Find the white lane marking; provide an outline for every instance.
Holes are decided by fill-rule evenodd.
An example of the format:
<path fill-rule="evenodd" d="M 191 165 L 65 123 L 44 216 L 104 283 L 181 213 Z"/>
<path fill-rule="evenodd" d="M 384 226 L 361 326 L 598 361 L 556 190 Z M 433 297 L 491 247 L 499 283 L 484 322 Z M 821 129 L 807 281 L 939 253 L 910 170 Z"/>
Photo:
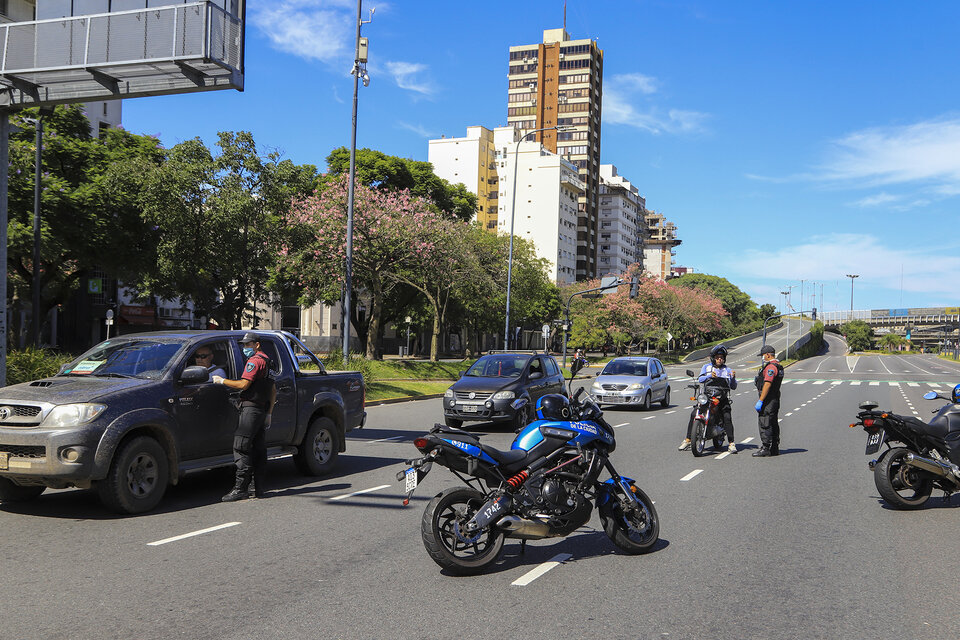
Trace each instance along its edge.
<path fill-rule="evenodd" d="M 861 381 L 850 381 L 850 384 L 853 386 L 859 386 L 861 383 Z"/>
<path fill-rule="evenodd" d="M 785 417 L 787 417 L 791 416 L 793 412 L 790 412 L 785 414 Z"/>
<path fill-rule="evenodd" d="M 888 373 L 892 373 L 885 365 L 881 356 L 877 356 L 877 359 L 886 371 Z"/>
<path fill-rule="evenodd" d="M 700 469 L 697 469 L 688 474 L 679 480 L 682 482 L 688 481 L 700 474 L 704 470 Z"/>
<path fill-rule="evenodd" d="M 222 529 L 235 526 L 241 524 L 240 522 L 230 522 L 227 523 L 204 529 L 176 536 L 148 543 L 147 546 L 157 546 L 208 533 Z"/>
<path fill-rule="evenodd" d="M 403 436 L 397 436 L 393 437 L 385 438 L 370 441 L 367 443 L 370 444 L 390 441 L 403 439 L 405 437 Z"/>
<path fill-rule="evenodd" d="M 849 373 L 853 373 L 857 363 L 859 357 L 850 356 L 846 356 L 846 361 L 849 371 Z M 853 364 L 851 365 L 851 360 Z"/>
<path fill-rule="evenodd" d="M 567 560 L 572 557 L 572 554 L 567 554 L 563 553 L 555 556 L 548 561 L 543 563 L 511 583 L 514 586 L 525 586 L 532 582 L 549 571 L 563 563 Z"/>
<path fill-rule="evenodd" d="M 831 385 L 838 385 L 842 383 L 842 381 L 838 381 L 833 381 L 832 380 Z"/>
<path fill-rule="evenodd" d="M 889 386 L 893 386 L 897 387 L 901 386 L 899 382 L 890 381 L 889 383 L 888 381 Z"/>
<path fill-rule="evenodd" d="M 815 381 L 811 384 L 817 385 L 821 385 L 826 383 L 826 380 L 818 380 L 816 381 Z"/>
<path fill-rule="evenodd" d="M 938 389 L 940 388 L 940 383 L 936 383 L 928 382 L 928 386 Z"/>
<path fill-rule="evenodd" d="M 908 386 L 915 387 L 921 386 L 918 384 L 920 383 L 909 382 L 908 381 Z"/>
<path fill-rule="evenodd" d="M 631 423 L 623 423 L 621 424 L 613 425 L 614 428 L 618 428 L 620 427 L 629 425 Z"/>
<path fill-rule="evenodd" d="M 809 382 L 806 380 L 799 380 L 795 381 L 795 384 L 801 385 L 807 383 L 805 382 Z"/>
<path fill-rule="evenodd" d="M 392 485 L 381 485 L 379 486 L 362 490 L 355 492 L 334 497 L 330 498 L 331 501 L 336 501 L 341 500 L 355 496 L 372 492 L 387 488 L 388 488 Z"/>
<path fill-rule="evenodd" d="M 869 382 L 869 386 L 879 386 L 881 382 L 877 381 L 871 381 L 873 382 Z"/>
<path fill-rule="evenodd" d="M 715 460 L 721 460 L 726 457 L 732 454 L 729 450 L 725 452 L 720 454 L 715 457 Z"/>
<path fill-rule="evenodd" d="M 676 412 L 676 410 L 670 410 L 672 411 L 668 411 L 663 415 L 668 415 Z"/>
<path fill-rule="evenodd" d="M 753 437 L 749 437 L 741 441 L 741 444 L 746 444 L 754 440 L 754 438 Z"/>
<path fill-rule="evenodd" d="M 919 412 L 915 410 L 913 412 L 914 415 L 919 415 Z"/>

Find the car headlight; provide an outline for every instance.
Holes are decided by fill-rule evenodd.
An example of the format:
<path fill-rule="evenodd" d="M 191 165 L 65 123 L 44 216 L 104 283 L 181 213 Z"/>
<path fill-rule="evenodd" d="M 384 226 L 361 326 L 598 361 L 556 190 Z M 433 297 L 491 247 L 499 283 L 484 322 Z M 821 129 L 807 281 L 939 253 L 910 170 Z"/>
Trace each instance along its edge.
<path fill-rule="evenodd" d="M 40 427 L 64 428 L 72 427 L 88 423 L 100 416 L 107 407 L 103 404 L 85 403 L 78 403 L 55 406 L 44 419 Z"/>
<path fill-rule="evenodd" d="M 641 383 L 632 383 L 628 388 L 632 390 L 641 389 L 643 389 L 645 385 Z"/>
<path fill-rule="evenodd" d="M 446 398 L 450 398 L 454 397 L 454 393 L 451 388 L 450 390 L 449 388 L 445 391 L 444 396 Z"/>
<path fill-rule="evenodd" d="M 491 397 L 495 400 L 513 399 L 516 395 L 514 391 L 501 391 L 496 393 Z"/>
<path fill-rule="evenodd" d="M 602 385 L 598 382 L 594 382 L 592 386 L 593 389 L 598 390 L 602 390 Z"/>

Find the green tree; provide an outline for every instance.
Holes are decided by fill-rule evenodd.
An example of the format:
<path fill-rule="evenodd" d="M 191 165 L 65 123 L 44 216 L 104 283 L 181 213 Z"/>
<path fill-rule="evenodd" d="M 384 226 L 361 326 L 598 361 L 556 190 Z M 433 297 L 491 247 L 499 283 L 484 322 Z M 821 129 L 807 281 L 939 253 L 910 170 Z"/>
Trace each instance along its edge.
<path fill-rule="evenodd" d="M 704 291 L 714 297 L 719 299 L 724 309 L 729 315 L 729 320 L 722 325 L 721 331 L 727 335 L 717 337 L 747 333 L 760 328 L 759 324 L 766 316 L 762 316 L 753 300 L 745 293 L 725 278 L 707 274 L 691 273 L 670 280 L 671 285 Z"/>
<path fill-rule="evenodd" d="M 155 166 L 162 161 L 163 151 L 155 137 L 134 135 L 121 129 L 108 129 L 100 139 L 92 136 L 89 123 L 79 106 L 58 106 L 53 113 L 43 117 L 45 135 L 43 140 L 41 192 L 41 313 L 68 300 L 83 277 L 97 269 L 121 279 L 131 278 L 155 264 L 156 232 L 141 216 L 138 198 L 139 184 L 114 180 L 114 166 L 134 161 L 143 166 Z M 8 274 L 11 297 L 27 301 L 32 300 L 33 260 L 33 220 L 35 143 L 33 125 L 24 122 L 20 116 L 37 117 L 37 109 L 25 109 L 10 120 L 20 129 L 10 137 Z"/>
<path fill-rule="evenodd" d="M 891 352 L 898 347 L 906 343 L 906 340 L 902 337 L 895 333 L 885 333 L 879 340 L 879 345 Z"/>
<path fill-rule="evenodd" d="M 848 346 L 851 351 L 861 351 L 869 349 L 872 343 L 873 331 L 869 324 L 861 320 L 852 320 L 841 325 L 841 333 L 845 336 Z"/>
<path fill-rule="evenodd" d="M 448 216 L 470 221 L 476 212 L 477 198 L 461 183 L 453 185 L 435 174 L 431 163 L 387 155 L 379 151 L 359 148 L 356 152 L 356 171 L 357 183 L 378 189 L 392 191 L 407 190 L 414 196 L 423 197 Z M 327 158 L 329 177 L 336 178 L 349 174 L 349 150 L 343 146 L 332 151 Z"/>
<path fill-rule="evenodd" d="M 155 167 L 129 165 L 121 169 L 143 183 L 141 200 L 145 219 L 159 231 L 156 269 L 135 281 L 134 288 L 141 293 L 193 301 L 197 313 L 209 316 L 225 327 L 239 328 L 255 315 L 256 305 L 271 302 L 271 292 L 267 285 L 273 274 L 277 253 L 283 241 L 291 199 L 309 193 L 315 183 L 316 169 L 310 165 L 296 165 L 274 153 L 260 155 L 250 132 L 220 132 L 218 136 L 219 154 L 215 156 L 199 139 L 188 140 L 173 147 L 162 165 Z"/>

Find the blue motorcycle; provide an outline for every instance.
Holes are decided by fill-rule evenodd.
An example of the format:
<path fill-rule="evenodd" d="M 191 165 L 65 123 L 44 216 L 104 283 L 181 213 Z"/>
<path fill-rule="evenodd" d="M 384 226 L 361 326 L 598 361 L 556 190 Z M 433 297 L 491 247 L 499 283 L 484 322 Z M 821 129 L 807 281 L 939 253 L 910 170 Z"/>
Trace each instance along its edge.
<path fill-rule="evenodd" d="M 613 428 L 603 419 L 601 410 L 589 395 L 581 402 L 582 388 L 571 400 L 561 394 L 549 394 L 537 400 L 536 419 L 519 432 L 508 452 L 482 444 L 475 434 L 438 424 L 427 434 L 414 440 L 414 445 L 424 456 L 407 462 L 408 468 L 396 474 L 398 481 L 406 482 L 406 503 L 435 463 L 450 469 L 466 485 L 441 491 L 427 505 L 421 523 L 422 540 L 430 557 L 443 568 L 458 575 L 477 574 L 498 558 L 506 538 L 530 540 L 567 536 L 588 522 L 596 505 L 605 532 L 618 548 L 632 555 L 651 551 L 659 537 L 659 520 L 653 503 L 632 479 L 620 476 L 608 458 L 617 445 Z M 601 482 L 598 477 L 605 469 L 611 478 Z M 522 398 L 513 404 L 520 409 L 528 402 Z"/>

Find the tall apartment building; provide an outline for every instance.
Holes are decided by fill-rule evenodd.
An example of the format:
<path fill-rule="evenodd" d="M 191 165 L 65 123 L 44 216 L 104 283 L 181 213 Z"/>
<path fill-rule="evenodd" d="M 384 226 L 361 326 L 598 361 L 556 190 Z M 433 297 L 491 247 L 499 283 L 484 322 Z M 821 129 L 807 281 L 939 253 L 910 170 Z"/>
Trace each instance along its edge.
<path fill-rule="evenodd" d="M 477 196 L 477 210 L 474 218 L 479 220 L 486 230 L 495 231 L 497 227 L 498 195 L 498 178 L 495 154 L 494 131 L 481 126 L 467 127 L 467 135 L 462 138 L 442 138 L 428 141 L 428 160 L 433 166 L 435 174 L 453 184 L 462 183 Z"/>
<path fill-rule="evenodd" d="M 512 212 L 514 235 L 532 241 L 539 257 L 547 259 L 550 264 L 548 278 L 559 284 L 571 283 L 576 280 L 578 202 L 585 188 L 576 166 L 535 141 L 513 142 L 516 133 L 512 126 L 495 129 L 500 190 L 499 199 L 498 231 L 510 234 Z M 514 194 L 517 202 L 513 210 Z M 513 180 L 516 168 L 516 186 Z"/>
<path fill-rule="evenodd" d="M 645 199 L 639 193 L 638 188 L 618 174 L 617 168 L 611 164 L 600 165 L 599 212 L 599 255 L 598 276 L 625 273 L 630 265 L 637 264 L 643 267 L 645 241 L 647 234 Z"/>
<path fill-rule="evenodd" d="M 671 276 L 675 254 L 674 248 L 681 244 L 681 240 L 677 238 L 676 227 L 672 222 L 667 221 L 663 214 L 648 210 L 645 216 L 649 234 L 644 252 L 644 262 L 645 272 L 664 280 Z"/>
<path fill-rule="evenodd" d="M 603 51 L 590 39 L 572 40 L 564 28 L 543 31 L 543 43 L 515 46 L 509 48 L 508 123 L 524 135 L 542 128 L 562 126 L 568 130 L 560 132 L 551 129 L 531 135 L 531 139 L 540 141 L 546 149 L 563 157 L 577 167 L 585 189 L 578 202 L 576 280 L 595 278 L 598 267 L 598 215 Z"/>

